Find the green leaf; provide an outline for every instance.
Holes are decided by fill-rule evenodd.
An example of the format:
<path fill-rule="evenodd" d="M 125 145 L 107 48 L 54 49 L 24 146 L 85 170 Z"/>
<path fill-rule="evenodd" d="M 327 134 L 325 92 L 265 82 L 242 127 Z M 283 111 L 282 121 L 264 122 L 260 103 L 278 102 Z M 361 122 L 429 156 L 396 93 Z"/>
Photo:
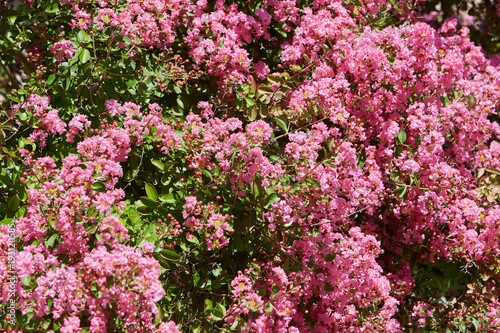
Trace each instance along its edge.
<path fill-rule="evenodd" d="M 45 85 L 52 85 L 52 84 L 56 78 L 56 75 L 55 74 L 51 74 L 47 79 L 45 83 L 47 84 Z"/>
<path fill-rule="evenodd" d="M 212 173 L 210 171 L 203 169 L 199 171 L 201 172 L 201 173 L 211 180 L 213 179 Z"/>
<path fill-rule="evenodd" d="M 271 193 L 273 194 L 268 195 L 264 201 L 264 208 L 267 209 L 274 203 L 281 200 L 280 199 L 279 196 L 275 193 Z"/>
<path fill-rule="evenodd" d="M 395 189 L 393 192 L 394 195 L 399 195 L 400 198 L 404 198 L 407 193 L 407 188 L 405 187 L 402 187 Z"/>
<path fill-rule="evenodd" d="M 472 319 L 472 321 L 476 331 L 478 331 L 480 326 L 479 322 L 478 321 L 474 316 Z"/>
<path fill-rule="evenodd" d="M 91 57 L 90 52 L 88 49 L 83 49 L 81 53 L 80 54 L 79 59 L 83 65 L 84 64 L 87 63 Z"/>
<path fill-rule="evenodd" d="M 211 311 L 213 308 L 213 304 L 211 300 L 209 299 L 205 299 L 205 302 L 204 311 L 207 312 Z"/>
<path fill-rule="evenodd" d="M 330 262 L 334 260 L 336 258 L 336 254 L 333 253 L 329 253 L 331 254 L 326 255 L 324 259 L 325 259 L 326 262 Z"/>
<path fill-rule="evenodd" d="M 45 12 L 51 14 L 55 14 L 59 12 L 59 8 L 58 3 L 54 2 L 53 1 L 45 10 Z"/>
<path fill-rule="evenodd" d="M 15 195 L 11 197 L 8 202 L 8 209 L 12 212 L 14 212 L 18 210 L 20 202 L 20 199 L 16 196 L 18 195 Z"/>
<path fill-rule="evenodd" d="M 226 312 L 226 309 L 223 304 L 219 303 L 217 304 L 218 308 L 222 311 L 223 316 L 225 316 Z"/>
<path fill-rule="evenodd" d="M 182 109 L 184 110 L 185 107 L 183 102 L 180 95 L 179 97 L 178 95 L 177 102 L 178 106 Z"/>
<path fill-rule="evenodd" d="M 14 218 L 5 218 L 4 220 L 0 221 L 0 225 L 6 225 L 12 223 L 13 219 Z"/>
<path fill-rule="evenodd" d="M 158 160 L 151 160 L 151 162 L 155 167 L 161 171 L 164 171 L 164 167 L 165 167 L 164 163 Z"/>
<path fill-rule="evenodd" d="M 147 206 L 144 206 L 142 202 L 141 201 L 137 201 L 136 204 L 136 209 L 139 214 L 149 214 L 152 210 L 153 209 Z"/>
<path fill-rule="evenodd" d="M 175 93 L 180 94 L 182 93 L 181 87 L 180 89 L 178 86 L 174 85 L 173 90 L 174 88 Z"/>
<path fill-rule="evenodd" d="M 78 32 L 77 37 L 79 42 L 82 43 L 90 42 L 92 39 L 83 29 Z"/>
<path fill-rule="evenodd" d="M 19 119 L 24 122 L 25 121 L 27 120 L 28 116 L 26 112 L 19 112 L 18 115 Z"/>
<path fill-rule="evenodd" d="M 222 267 L 218 267 L 218 268 L 212 270 L 212 274 L 216 277 L 218 277 L 223 271 Z"/>
<path fill-rule="evenodd" d="M 250 121 L 254 121 L 257 117 L 258 116 L 258 112 L 256 108 L 251 108 L 253 109 L 250 109 L 248 114 L 248 118 Z"/>
<path fill-rule="evenodd" d="M 159 195 L 159 199 L 162 203 L 163 202 L 171 204 L 173 204 L 177 201 L 174 198 L 174 194 L 172 193 L 164 195 Z"/>
<path fill-rule="evenodd" d="M 271 99 L 269 98 L 271 98 L 271 94 L 259 94 L 257 97 L 258 100 L 262 103 L 266 105 L 270 103 Z"/>
<path fill-rule="evenodd" d="M 46 239 L 45 245 L 50 248 L 54 246 L 55 240 L 56 240 L 58 236 L 57 234 L 53 234 L 47 241 Z"/>
<path fill-rule="evenodd" d="M 270 84 L 278 84 L 282 82 L 284 80 L 281 77 L 276 75 L 270 74 L 267 78 Z"/>
<path fill-rule="evenodd" d="M 288 133 L 288 127 L 286 123 L 282 120 L 281 119 L 276 117 L 275 119 L 274 117 L 276 124 L 277 122 L 277 125 L 281 127 L 285 132 L 286 133 Z"/>
<path fill-rule="evenodd" d="M 130 38 L 126 36 L 120 36 L 116 38 L 115 37 L 115 41 L 121 43 L 125 45 L 131 45 L 131 43 L 132 43 Z"/>
<path fill-rule="evenodd" d="M 273 307 L 271 303 L 267 303 L 265 307 L 265 311 L 269 313 L 273 311 L 274 308 Z"/>
<path fill-rule="evenodd" d="M 165 249 L 163 249 L 160 253 L 165 259 L 172 260 L 179 260 L 181 259 L 181 255 L 171 250 Z"/>
<path fill-rule="evenodd" d="M 402 187 L 395 189 L 393 192 L 394 195 L 399 195 L 397 194 L 401 195 L 404 192 L 406 188 L 405 187 Z"/>
<path fill-rule="evenodd" d="M 403 144 L 405 143 L 407 136 L 404 130 L 400 130 L 397 135 L 398 140 Z"/>
<path fill-rule="evenodd" d="M 217 308 L 214 308 L 212 312 L 212 317 L 215 321 L 219 321 L 223 319 L 224 317 L 224 315 L 221 309 Z"/>
<path fill-rule="evenodd" d="M 17 103 L 21 103 L 21 102 L 16 96 L 9 94 L 7 94 L 6 97 L 11 100 Z"/>
<path fill-rule="evenodd" d="M 28 276 L 21 279 L 21 280 L 24 286 L 30 286 L 30 285 L 32 281 L 32 276 Z"/>
<path fill-rule="evenodd" d="M 159 254 L 161 253 L 152 253 L 153 257 L 158 260 L 161 266 L 162 267 L 166 269 L 170 269 L 170 264 Z"/>
<path fill-rule="evenodd" d="M 259 85 L 258 89 L 257 90 L 259 94 L 264 95 L 270 95 L 274 94 L 274 90 L 270 87 L 266 85 Z"/>
<path fill-rule="evenodd" d="M 148 198 L 153 199 L 151 200 L 157 201 L 158 199 L 158 194 L 155 188 L 152 184 L 147 183 L 145 186 L 145 190 Z"/>
<path fill-rule="evenodd" d="M 315 179 L 311 177 L 308 177 L 307 180 L 309 182 L 315 186 L 315 187 L 320 188 L 321 188 L 321 184 Z"/>
<path fill-rule="evenodd" d="M 154 200 L 147 197 L 142 196 L 141 195 L 140 200 L 145 206 L 150 207 L 156 207 L 158 205 L 157 201 Z"/>
<path fill-rule="evenodd" d="M 97 192 L 104 192 L 106 188 L 104 183 L 100 182 L 94 182 L 91 186 L 92 189 Z"/>
<path fill-rule="evenodd" d="M 197 237 L 193 236 L 191 238 L 187 238 L 187 241 L 192 243 L 196 245 L 199 245 L 200 243 L 200 242 Z"/>
<path fill-rule="evenodd" d="M 247 107 L 250 107 L 254 105 L 255 104 L 255 100 L 247 96 L 245 96 L 245 100 L 246 100 Z"/>
<path fill-rule="evenodd" d="M 69 78 L 65 78 L 67 79 L 64 79 L 63 83 L 63 87 L 66 91 L 70 88 L 71 84 L 71 80 Z"/>
<path fill-rule="evenodd" d="M 237 330 L 237 329 L 241 323 L 240 322 L 240 321 L 244 320 L 240 318 L 242 317 L 236 317 L 236 318 L 233 324 L 231 325 L 230 330 L 232 332 L 236 332 Z"/>

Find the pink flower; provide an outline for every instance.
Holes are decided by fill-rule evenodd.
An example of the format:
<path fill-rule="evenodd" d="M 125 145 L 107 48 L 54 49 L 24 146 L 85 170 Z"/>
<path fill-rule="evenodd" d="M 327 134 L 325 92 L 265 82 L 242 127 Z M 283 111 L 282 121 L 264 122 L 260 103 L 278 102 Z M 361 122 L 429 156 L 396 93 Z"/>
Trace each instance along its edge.
<path fill-rule="evenodd" d="M 146 241 L 142 243 L 141 246 L 145 251 L 147 253 L 152 253 L 154 251 L 155 247 L 155 245 L 149 242 Z"/>
<path fill-rule="evenodd" d="M 180 331 L 177 325 L 172 321 L 170 321 L 166 323 L 164 322 L 161 323 L 159 329 L 158 328 L 158 333 L 180 333 Z"/>
<path fill-rule="evenodd" d="M 65 59 L 70 60 L 77 51 L 73 48 L 73 44 L 74 43 L 69 40 L 64 40 L 63 38 L 63 40 L 54 44 L 50 49 L 50 50 L 54 55 L 55 56 L 57 61 L 61 62 Z"/>
<path fill-rule="evenodd" d="M 266 122 L 262 120 L 258 120 L 249 124 L 247 128 L 247 134 L 255 140 L 255 141 L 260 142 L 265 142 L 270 139 L 273 132 L 269 124 Z"/>
<path fill-rule="evenodd" d="M 80 319 L 77 317 L 67 317 L 65 318 L 64 319 L 64 323 L 62 328 L 61 326 L 61 333 L 75 333 L 80 332 Z"/>
<path fill-rule="evenodd" d="M 246 276 L 239 272 L 237 277 L 231 282 L 231 287 L 233 288 L 232 293 L 235 297 L 237 297 L 251 290 L 252 286 L 250 279 Z"/>
<path fill-rule="evenodd" d="M 264 80 L 266 79 L 270 72 L 270 70 L 266 64 L 264 62 L 260 61 L 255 64 L 254 65 L 254 71 L 256 75 L 259 79 Z"/>
<path fill-rule="evenodd" d="M 412 160 L 409 160 L 405 161 L 401 168 L 402 171 L 408 171 L 414 173 L 418 172 L 420 170 L 420 166 L 419 165 L 416 161 Z"/>

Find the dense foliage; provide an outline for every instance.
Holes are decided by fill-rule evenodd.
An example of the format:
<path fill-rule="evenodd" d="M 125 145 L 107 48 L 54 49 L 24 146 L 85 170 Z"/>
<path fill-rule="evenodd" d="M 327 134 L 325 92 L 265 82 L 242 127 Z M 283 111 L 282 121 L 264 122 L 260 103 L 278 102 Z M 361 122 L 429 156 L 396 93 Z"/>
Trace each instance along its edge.
<path fill-rule="evenodd" d="M 0 210 L 4 216 L 0 226 L 0 273 L 3 283 L 0 327 L 17 332 L 424 332 L 498 332 L 500 328 L 500 127 L 497 122 L 500 103 L 500 70 L 497 44 L 488 34 L 495 31 L 500 7 L 490 2 L 469 4 L 467 17 L 453 18 L 449 7 L 435 8 L 435 2 L 288 0 L 243 1 L 139 0 L 28 0 L 20 4 L 1 3 L 0 74 L 4 99 L 0 123 Z"/>

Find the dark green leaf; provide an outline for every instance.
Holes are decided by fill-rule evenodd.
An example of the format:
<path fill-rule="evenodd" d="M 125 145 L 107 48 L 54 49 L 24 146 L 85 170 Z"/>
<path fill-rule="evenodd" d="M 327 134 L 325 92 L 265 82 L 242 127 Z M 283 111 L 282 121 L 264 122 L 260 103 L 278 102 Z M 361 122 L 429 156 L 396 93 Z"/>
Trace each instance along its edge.
<path fill-rule="evenodd" d="M 307 180 L 309 182 L 315 186 L 315 187 L 320 188 L 321 188 L 321 186 L 319 182 L 315 179 L 311 177 L 308 177 Z"/>
<path fill-rule="evenodd" d="M 141 214 L 148 214 L 152 211 L 151 207 L 145 206 L 138 206 L 137 208 L 137 212 L 139 212 Z M 145 197 L 143 197 L 149 200 L 151 200 Z"/>
<path fill-rule="evenodd" d="M 336 254 L 332 253 L 329 254 L 325 256 L 325 260 L 326 262 L 330 262 L 334 260 L 336 258 Z"/>
<path fill-rule="evenodd" d="M 277 125 L 281 127 L 287 134 L 288 132 L 288 127 L 284 121 L 279 118 L 275 117 L 277 118 L 274 118 L 276 123 L 277 123 Z"/>
<path fill-rule="evenodd" d="M 181 255 L 171 250 L 165 249 L 163 249 L 160 253 L 165 259 L 172 260 L 179 260 L 181 259 Z"/>
<path fill-rule="evenodd" d="M 396 189 L 393 191 L 393 194 L 397 195 L 403 193 L 406 188 L 405 187 L 401 187 Z"/>
<path fill-rule="evenodd" d="M 158 260 L 161 266 L 166 269 L 170 269 L 170 265 L 169 264 L 160 254 L 161 253 L 153 253 L 153 257 Z"/>
<path fill-rule="evenodd" d="M 20 202 L 20 199 L 16 196 L 18 195 L 15 195 L 11 197 L 8 202 L 8 209 L 12 212 L 14 212 L 18 210 Z"/>
<path fill-rule="evenodd" d="M 131 43 L 132 43 L 130 38 L 126 36 L 118 36 L 120 37 L 115 38 L 116 41 L 125 45 L 131 45 Z"/>
<path fill-rule="evenodd" d="M 94 182 L 91 186 L 92 189 L 97 192 L 104 192 L 106 188 L 104 183 L 100 182 Z"/>
<path fill-rule="evenodd" d="M 156 207 L 158 205 L 157 201 L 156 201 L 144 196 L 141 196 L 140 199 L 143 204 L 148 207 Z"/>

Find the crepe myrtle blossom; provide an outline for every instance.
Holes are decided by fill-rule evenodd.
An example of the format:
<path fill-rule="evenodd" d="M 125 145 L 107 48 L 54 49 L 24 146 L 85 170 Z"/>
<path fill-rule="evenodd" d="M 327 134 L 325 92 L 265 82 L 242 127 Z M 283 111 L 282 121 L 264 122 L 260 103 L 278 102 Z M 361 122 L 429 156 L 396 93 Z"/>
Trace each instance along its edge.
<path fill-rule="evenodd" d="M 52 52 L 58 62 L 62 62 L 64 60 L 70 60 L 77 51 L 73 46 L 75 46 L 74 45 L 72 41 L 64 39 L 56 43 L 50 48 L 50 52 Z"/>
<path fill-rule="evenodd" d="M 88 87 L 99 87 L 88 101 L 70 95 L 68 106 L 60 101 L 65 92 L 58 86 L 25 86 L 8 112 L 10 127 L 22 129 L 12 137 L 20 143 L 3 151 L 7 168 L 17 158 L 21 177 L 1 170 L 7 210 L 17 227 L 17 303 L 21 316 L 60 324 L 60 332 L 104 332 L 110 327 L 129 332 L 175 332 L 217 322 L 218 327 L 245 332 L 404 332 L 403 322 L 431 331 L 455 326 L 450 318 L 464 318 L 467 327 L 481 325 L 479 330 L 499 331 L 496 268 L 500 251 L 500 210 L 498 206 L 499 126 L 496 121 L 500 101 L 498 56 L 488 59 L 482 49 L 471 41 L 468 27 L 459 27 L 456 20 L 445 21 L 439 30 L 424 22 L 437 14 L 407 19 L 404 13 L 392 20 L 379 19 L 398 11 L 388 1 L 323 1 L 268 0 L 258 4 L 183 0 L 167 1 L 90 2 L 62 0 L 60 6 L 72 15 L 66 39 L 49 35 L 38 47 L 56 58 L 34 82 L 46 82 L 44 74 L 59 76 L 65 68 L 64 61 L 73 59 L 86 31 L 98 56 L 91 66 Z M 422 267 L 440 268 L 444 264 L 470 270 L 468 288 L 478 287 L 482 292 L 451 300 L 454 291 L 422 300 L 418 273 Z M 154 75 L 142 68 L 129 73 L 127 68 L 141 63 L 143 55 L 155 60 L 155 66 L 171 73 Z M 8 227 L 0 227 L 0 257 L 9 258 Z M 127 89 L 117 86 L 110 100 L 110 81 L 126 76 Z M 7 263 L 0 262 L 0 276 L 7 277 Z M 166 263 L 158 260 L 164 253 L 177 258 Z M 199 312 L 199 301 L 216 305 Z M 192 303 L 197 314 L 183 320 Z M 156 189 L 156 195 L 140 184 L 144 180 Z M 225 311 L 220 319 L 214 311 L 224 304 Z M 182 302 L 172 304 L 172 294 L 181 295 Z M 157 93 L 164 75 L 170 81 Z M 84 64 L 73 62 L 78 74 Z M 8 289 L 2 288 L 2 299 L 8 298 Z M 109 66 L 108 58 L 121 60 Z M 188 67 L 197 74 L 188 77 Z"/>

